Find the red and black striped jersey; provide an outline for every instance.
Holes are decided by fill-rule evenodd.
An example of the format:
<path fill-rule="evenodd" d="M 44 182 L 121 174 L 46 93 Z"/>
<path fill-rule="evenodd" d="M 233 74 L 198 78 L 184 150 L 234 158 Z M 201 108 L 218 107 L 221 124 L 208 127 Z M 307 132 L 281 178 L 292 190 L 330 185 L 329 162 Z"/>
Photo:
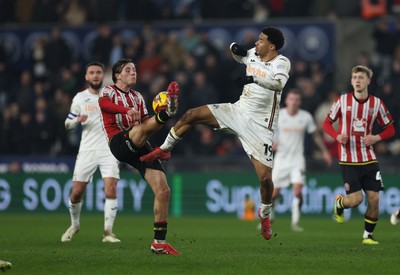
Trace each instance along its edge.
<path fill-rule="evenodd" d="M 143 123 L 148 117 L 148 113 L 143 96 L 138 92 L 131 89 L 127 92 L 124 92 L 114 85 L 105 86 L 100 92 L 99 97 L 99 103 L 101 110 L 103 126 L 109 140 L 116 134 L 133 126 Z M 141 115 L 141 121 L 131 121 L 127 114 L 126 114 L 128 110 L 132 108 L 139 111 Z"/>
<path fill-rule="evenodd" d="M 339 160 L 339 164 L 363 164 L 371 162 L 377 162 L 374 146 L 366 146 L 362 139 L 367 135 L 372 134 L 372 130 L 375 122 L 378 122 L 380 126 L 385 127 L 393 123 L 391 115 L 382 100 L 370 94 L 365 101 L 361 101 L 357 100 L 352 92 L 339 96 L 332 106 L 328 115 L 328 117 L 331 121 L 335 121 L 339 119 L 339 126 L 338 133 L 341 134 L 347 133 L 349 139 L 346 144 L 338 144 Z"/>

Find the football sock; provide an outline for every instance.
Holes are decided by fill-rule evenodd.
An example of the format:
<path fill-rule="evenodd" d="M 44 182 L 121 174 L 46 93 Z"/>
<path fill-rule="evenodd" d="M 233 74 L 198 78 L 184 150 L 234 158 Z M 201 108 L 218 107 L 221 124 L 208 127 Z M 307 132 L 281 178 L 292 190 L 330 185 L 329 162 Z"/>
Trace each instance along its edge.
<path fill-rule="evenodd" d="M 118 201 L 115 197 L 115 199 L 110 199 L 106 198 L 104 208 L 104 230 L 110 233 L 112 232 L 113 225 L 117 214 L 118 205 Z"/>
<path fill-rule="evenodd" d="M 156 114 L 155 118 L 157 123 L 160 124 L 164 124 L 171 118 L 164 109 L 163 111 L 162 109 L 162 111 L 157 114 Z"/>
<path fill-rule="evenodd" d="M 364 221 L 365 221 L 365 225 L 363 237 L 366 238 L 367 238 L 370 233 L 372 236 L 375 227 L 377 223 L 378 219 L 377 218 L 373 218 L 365 216 Z"/>
<path fill-rule="evenodd" d="M 168 151 L 172 150 L 172 148 L 183 138 L 178 137 L 175 132 L 174 128 L 172 127 L 164 142 L 160 147 L 163 151 Z"/>
<path fill-rule="evenodd" d="M 154 225 L 154 239 L 158 241 L 165 241 L 167 232 L 167 221 L 162 221 L 158 222 L 155 222 Z"/>
<path fill-rule="evenodd" d="M 296 197 L 294 197 L 292 201 L 292 224 L 298 224 L 300 219 L 300 213 L 301 215 L 300 209 L 300 205 L 301 201 L 300 198 Z"/>
<path fill-rule="evenodd" d="M 69 210 L 71 218 L 71 225 L 74 227 L 79 227 L 80 225 L 80 215 L 82 203 L 81 201 L 77 203 L 73 204 L 69 199 Z"/>
<path fill-rule="evenodd" d="M 261 203 L 260 212 L 261 217 L 264 218 L 268 218 L 270 216 L 272 207 L 272 203 L 270 204 L 265 204 Z"/>

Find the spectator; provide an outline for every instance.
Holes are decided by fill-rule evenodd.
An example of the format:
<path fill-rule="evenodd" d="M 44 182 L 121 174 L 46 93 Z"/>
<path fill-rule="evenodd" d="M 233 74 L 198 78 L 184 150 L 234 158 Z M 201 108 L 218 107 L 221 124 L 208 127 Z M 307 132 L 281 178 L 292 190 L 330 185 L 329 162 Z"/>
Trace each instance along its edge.
<path fill-rule="evenodd" d="M 72 53 L 69 47 L 66 42 L 61 35 L 60 28 L 54 27 L 51 31 L 51 36 L 45 47 L 45 59 L 46 68 L 54 73 L 58 72 L 60 68 L 65 68 L 69 67 L 71 60 Z"/>

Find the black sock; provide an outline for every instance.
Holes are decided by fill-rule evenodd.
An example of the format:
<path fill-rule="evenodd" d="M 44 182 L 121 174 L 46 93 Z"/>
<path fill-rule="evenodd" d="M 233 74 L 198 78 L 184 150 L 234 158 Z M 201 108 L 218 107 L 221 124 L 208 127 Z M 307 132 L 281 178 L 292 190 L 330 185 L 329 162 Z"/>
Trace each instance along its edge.
<path fill-rule="evenodd" d="M 164 240 L 166 239 L 167 229 L 167 221 L 162 221 L 160 222 L 155 222 L 154 225 L 154 239 L 157 240 Z"/>
<path fill-rule="evenodd" d="M 160 124 L 165 124 L 167 120 L 169 120 L 171 118 L 164 109 L 163 111 L 162 109 L 162 111 L 157 114 L 156 114 L 155 118 L 157 123 Z"/>
<path fill-rule="evenodd" d="M 372 233 L 373 232 L 378 220 L 377 218 L 372 218 L 367 216 L 366 215 L 364 220 L 365 222 L 365 231 Z"/>

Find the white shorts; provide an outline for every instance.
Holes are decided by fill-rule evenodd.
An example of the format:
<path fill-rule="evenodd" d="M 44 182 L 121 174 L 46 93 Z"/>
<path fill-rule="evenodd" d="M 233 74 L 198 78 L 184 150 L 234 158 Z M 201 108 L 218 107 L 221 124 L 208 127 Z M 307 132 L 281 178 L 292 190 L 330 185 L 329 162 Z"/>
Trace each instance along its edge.
<path fill-rule="evenodd" d="M 83 151 L 78 153 L 75 165 L 73 176 L 73 181 L 77 181 L 88 182 L 92 181 L 93 175 L 96 171 L 98 167 L 103 178 L 110 177 L 118 179 L 120 178 L 119 163 L 117 159 L 112 155 L 111 151 L 107 150 L 92 150 L 90 151 Z"/>
<path fill-rule="evenodd" d="M 220 128 L 219 130 L 225 130 L 238 136 L 244 150 L 250 159 L 252 157 L 259 161 L 265 165 L 272 168 L 273 163 L 272 154 L 272 142 L 273 132 L 269 129 L 259 124 L 251 118 L 246 116 L 237 105 L 229 103 L 225 103 L 221 104 L 213 104 L 207 105 L 213 115 L 219 124 Z"/>
<path fill-rule="evenodd" d="M 275 165 L 272 172 L 272 180 L 275 188 L 285 188 L 289 187 L 289 185 L 294 183 L 297 184 L 302 184 L 302 186 L 305 182 L 305 167 L 303 164 L 301 164 L 290 166 L 285 166 Z"/>

